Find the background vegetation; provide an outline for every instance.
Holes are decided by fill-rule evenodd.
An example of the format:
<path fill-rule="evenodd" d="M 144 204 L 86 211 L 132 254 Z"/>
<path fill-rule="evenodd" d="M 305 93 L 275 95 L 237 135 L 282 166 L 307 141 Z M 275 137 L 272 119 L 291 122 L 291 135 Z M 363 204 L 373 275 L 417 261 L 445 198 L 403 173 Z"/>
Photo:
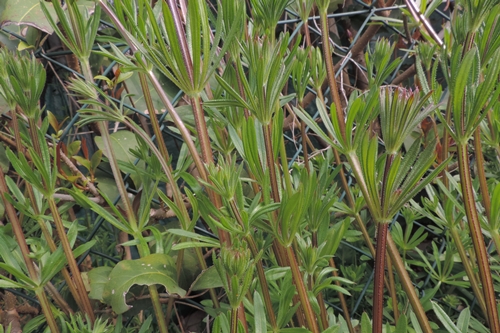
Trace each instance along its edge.
<path fill-rule="evenodd" d="M 464 0 L 445 3 L 427 2 L 298 0 L 198 1 L 155 0 L 38 2 L 10 0 L 0 4 L 0 92 L 1 98 L 0 167 L 0 280 L 3 330 L 14 332 L 190 332 L 500 332 L 496 296 L 500 288 L 497 262 L 500 249 L 500 114 L 498 81 L 500 68 L 500 4 L 493 0 Z"/>

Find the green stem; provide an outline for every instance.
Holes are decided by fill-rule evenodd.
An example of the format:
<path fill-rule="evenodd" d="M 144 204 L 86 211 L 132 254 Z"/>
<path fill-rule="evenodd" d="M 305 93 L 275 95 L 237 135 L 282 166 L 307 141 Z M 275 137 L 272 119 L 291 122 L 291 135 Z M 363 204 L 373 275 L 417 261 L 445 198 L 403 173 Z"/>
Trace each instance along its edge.
<path fill-rule="evenodd" d="M 397 296 L 394 276 L 392 262 L 390 258 L 386 256 L 388 275 L 389 293 L 391 296 L 393 308 L 394 320 L 397 323 L 399 319 L 399 313 Z"/>
<path fill-rule="evenodd" d="M 280 156 L 282 168 L 282 170 L 285 186 L 287 193 L 292 194 L 292 190 L 293 190 L 292 186 L 291 177 L 289 173 L 288 166 L 288 162 L 286 152 L 286 148 L 284 143 L 284 139 L 283 137 L 280 141 Z"/>
<path fill-rule="evenodd" d="M 65 230 L 57 205 L 53 197 L 49 196 L 47 199 L 50 211 L 53 218 L 57 233 L 71 273 L 75 288 L 86 314 L 88 315 L 92 323 L 95 321 L 94 313 L 81 276 L 77 263 L 75 259 L 68 239 Z"/>
<path fill-rule="evenodd" d="M 49 205 L 63 250 L 68 261 L 69 269 L 74 278 L 71 278 L 67 271 L 63 270 L 63 274 L 73 295 L 76 295 L 75 299 L 83 312 L 87 314 L 92 324 L 95 320 L 94 312 L 87 294 L 77 265 L 70 246 L 55 201 L 51 195 L 48 199 Z M 41 157 L 41 148 L 38 135 L 38 130 L 35 119 L 29 118 L 28 121 L 30 135 L 35 152 Z M 46 239 L 51 239 L 48 243 L 54 252 L 56 247 L 51 237 L 47 229 L 44 225 L 45 221 L 41 221 L 42 231 Z M 49 187 L 52 185 L 45 183 L 46 191 L 53 191 L 54 189 Z M 28 190 L 31 198 L 34 198 L 30 185 Z M 34 199 L 30 200 L 34 203 Z M 34 208 L 35 212 L 38 208 Z"/>
<path fill-rule="evenodd" d="M 481 129 L 479 125 L 474 132 L 474 152 L 476 156 L 477 172 L 477 177 L 479 180 L 480 189 L 482 201 L 485 211 L 486 217 L 489 221 L 491 208 L 491 203 L 487 183 L 485 172 L 484 159 L 481 141 Z"/>
<path fill-rule="evenodd" d="M 480 286 L 477 280 L 476 274 L 473 267 L 472 267 L 470 259 L 466 252 L 462 241 L 458 232 L 457 226 L 451 226 L 449 230 L 453 240 L 456 245 L 458 253 L 460 257 L 465 270 L 469 279 L 470 283 L 475 295 L 479 305 L 485 315 L 487 315 L 486 307 L 483 294 Z"/>
<path fill-rule="evenodd" d="M 111 140 L 108 129 L 107 122 L 99 121 L 97 123 L 101 136 L 103 144 L 103 148 L 104 153 L 108 159 L 114 178 L 121 200 L 127 219 L 133 231 L 138 231 L 137 220 L 126 190 L 117 161 L 114 150 L 112 148 Z M 88 59 L 80 59 L 82 69 L 82 73 L 87 82 L 94 83 L 93 77 Z"/>
<path fill-rule="evenodd" d="M 269 288 L 263 267 L 262 259 L 259 259 L 256 264 L 257 274 L 259 278 L 259 282 L 261 286 L 265 306 L 269 318 L 269 322 L 273 330 L 273 331 L 278 329 L 277 323 L 276 321 L 276 317 L 273 310 L 271 297 L 270 295 Z M 249 234 L 245 238 L 248 244 L 254 258 L 256 258 L 259 252 L 254 239 Z"/>
<path fill-rule="evenodd" d="M 500 332 L 500 324 L 498 317 L 495 295 L 491 273 L 489 265 L 488 258 L 474 197 L 474 191 L 472 181 L 468 156 L 467 143 L 457 142 L 460 181 L 466 214 L 477 259 L 484 297 L 487 311 L 489 327 L 492 332 Z"/>
<path fill-rule="evenodd" d="M 387 245 L 388 253 L 399 277 L 401 283 L 404 291 L 406 292 L 408 299 L 417 318 L 417 320 L 421 328 L 423 333 L 432 333 L 433 331 L 427 318 L 425 312 L 413 285 L 411 279 L 401 258 L 397 249 L 397 247 L 389 233 L 387 236 Z"/>
<path fill-rule="evenodd" d="M 329 32 L 328 27 L 327 8 L 324 10 L 320 11 L 320 20 L 323 49 L 324 58 L 326 66 L 327 72 L 327 78 L 330 89 L 330 91 L 335 107 L 341 134 L 342 138 L 345 139 L 346 137 L 345 119 L 336 81 L 331 49 L 330 48 Z"/>
<path fill-rule="evenodd" d="M 230 332 L 233 333 L 238 333 L 238 307 L 234 307 L 236 308 L 231 309 L 231 317 Z"/>
<path fill-rule="evenodd" d="M 266 154 L 266 158 L 267 166 L 269 170 L 269 174 L 271 186 L 271 195 L 275 203 L 280 202 L 280 197 L 278 183 L 276 174 L 276 170 L 274 158 L 274 151 L 272 145 L 272 124 L 270 123 L 263 126 L 264 140 L 265 144 Z"/>
<path fill-rule="evenodd" d="M 51 332 L 54 333 L 58 333 L 59 331 L 55 318 L 51 310 L 51 305 L 44 291 L 38 291 L 36 292 L 35 292 L 38 299 L 39 299 L 41 308 Z"/>
<path fill-rule="evenodd" d="M 27 183 L 26 188 L 33 212 L 37 217 L 36 219 L 51 252 L 54 253 L 57 249 L 57 247 L 48 228 L 44 219 L 40 218 L 40 214 L 33 190 L 32 186 Z M 81 300 L 69 273 L 65 267 L 61 271 L 71 293 L 82 312 L 85 313 L 86 311 L 84 304 Z M 19 130 L 17 120 L 17 116 L 15 112 L 12 112 L 12 124 L 15 140 L 16 147 L 18 152 L 22 152 L 24 148 L 22 146 L 22 141 Z M 38 144 L 33 147 L 38 155 L 41 156 L 40 146 Z M 32 120 L 30 128 L 35 128 L 35 121 Z M 35 133 L 36 132 L 30 131 L 30 135 L 32 138 Z M 39 142 L 35 139 L 32 139 L 33 142 Z"/>
<path fill-rule="evenodd" d="M 168 333 L 168 330 L 159 296 L 156 285 L 152 285 L 148 286 L 148 288 L 150 295 L 151 301 L 153 305 L 153 309 L 158 323 L 159 331 L 162 333 Z M 137 247 L 139 254 L 141 258 L 146 256 L 150 254 L 150 251 L 147 245 L 143 240 L 142 234 L 138 233 L 139 234 L 133 235 L 135 239 L 139 240 L 139 244 Z"/>

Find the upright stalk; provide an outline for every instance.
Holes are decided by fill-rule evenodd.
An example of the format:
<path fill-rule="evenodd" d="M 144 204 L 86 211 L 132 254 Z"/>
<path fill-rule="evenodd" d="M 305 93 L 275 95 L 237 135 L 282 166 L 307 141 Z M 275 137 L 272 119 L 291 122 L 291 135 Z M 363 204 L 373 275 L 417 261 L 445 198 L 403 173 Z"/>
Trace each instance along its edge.
<path fill-rule="evenodd" d="M 189 220 L 189 214 L 184 204 L 181 192 L 173 176 L 173 171 L 171 167 L 168 163 L 170 158 L 167 147 L 166 147 L 158 120 L 154 114 L 154 107 L 150 92 L 148 89 L 147 79 L 145 74 L 139 72 L 139 77 L 145 100 L 147 106 L 150 111 L 150 118 L 153 131 L 157 139 L 158 151 L 152 150 L 157 155 L 161 162 L 163 168 L 171 185 L 173 194 L 174 202 L 179 208 L 183 216 L 184 220 Z M 202 269 L 207 269 L 206 262 L 200 248 L 195 248 L 198 260 Z M 219 305 L 216 293 L 212 287 L 209 291 L 214 306 L 218 307 Z M 180 265 L 182 265 L 182 261 L 183 249 L 181 249 L 178 256 L 177 269 L 178 273 L 180 273 Z M 169 310 L 174 299 L 173 298 L 169 298 Z M 147 143 L 151 140 L 144 138 Z M 183 229 L 187 229 L 187 226 L 183 225 Z M 155 146 L 151 143 L 153 148 Z M 167 314 L 167 318 L 169 318 L 168 313 Z"/>
<path fill-rule="evenodd" d="M 488 260 L 488 256 L 486 250 L 474 197 L 474 191 L 472 183 L 472 179 L 469 171 L 470 167 L 468 155 L 467 142 L 457 142 L 460 181 L 466 214 L 476 255 L 483 292 L 487 311 L 489 327 L 492 332 L 500 332 L 500 323 L 498 317 L 497 306 L 491 273 Z"/>
<path fill-rule="evenodd" d="M 327 8 L 320 11 L 320 15 L 321 35 L 323 47 L 323 53 L 326 65 L 327 73 L 327 78 L 330 89 L 330 91 L 335 107 L 341 134 L 344 139 L 346 137 L 346 133 L 344 115 L 337 84 L 335 78 L 335 74 L 332 57 L 332 53 L 330 47 L 329 32 L 328 27 Z"/>
<path fill-rule="evenodd" d="M 431 333 L 433 332 L 421 303 L 413 285 L 412 281 L 400 256 L 397 247 L 389 233 L 387 236 L 387 245 L 388 253 L 399 277 L 404 291 L 407 293 L 408 299 L 417 318 L 417 320 L 421 328 L 424 333 Z"/>
<path fill-rule="evenodd" d="M 15 236 L 19 246 L 31 280 L 38 281 L 38 274 L 30 257 L 30 252 L 23 233 L 22 227 L 15 210 L 11 203 L 6 199 L 5 194 L 8 193 L 8 188 L 5 179 L 5 175 L 0 167 L 0 196 L 2 199 L 5 209 L 6 214 L 11 224 L 13 232 Z M 45 292 L 42 288 L 37 288 L 35 292 L 50 330 L 54 333 L 58 333 L 59 329 L 56 322 L 53 314 L 51 310 L 50 303 Z"/>
<path fill-rule="evenodd" d="M 316 320 L 316 316 L 310 304 L 308 296 L 297 261 L 295 254 L 292 247 L 288 246 L 286 249 L 292 273 L 293 278 L 302 306 L 304 309 L 304 313 L 308 328 L 310 330 L 314 333 L 319 333 L 319 329 L 318 324 Z"/>
<path fill-rule="evenodd" d="M 373 306 L 373 322 L 372 333 L 381 333 L 383 325 L 383 295 L 384 297 L 383 289 L 384 285 L 385 263 L 386 252 L 387 244 L 388 224 L 386 221 L 377 221 L 377 245 L 375 261 L 374 293 Z M 394 154 L 389 154 L 386 158 L 385 170 L 383 175 L 380 207 L 385 207 L 385 201 L 389 199 L 386 196 L 387 177 L 394 158 Z"/>
<path fill-rule="evenodd" d="M 477 173 L 477 177 L 479 180 L 480 189 L 482 201 L 485 210 L 485 214 L 488 220 L 490 217 L 491 203 L 487 183 L 485 172 L 484 159 L 482 148 L 481 139 L 481 127 L 479 126 L 475 129 L 473 143 L 474 141 L 474 152 L 476 156 Z"/>
<path fill-rule="evenodd" d="M 420 300 L 413 286 L 412 281 L 400 256 L 396 245 L 392 239 L 390 233 L 387 233 L 387 242 L 386 244 L 389 255 L 398 275 L 403 288 L 407 295 L 411 305 L 423 332 L 426 333 L 433 333 Z M 360 163 L 355 153 L 354 152 L 346 156 L 351 167 L 354 175 L 362 192 L 370 212 L 373 217 L 375 210 L 374 203 L 371 201 L 366 183 L 365 183 Z"/>
<path fill-rule="evenodd" d="M 53 197 L 48 197 L 47 200 L 49 205 L 49 209 L 53 218 L 56 229 L 62 248 L 67 260 L 69 269 L 72 275 L 72 280 L 74 281 L 74 285 L 81 301 L 92 323 L 95 321 L 94 314 L 80 272 L 72 251 L 71 246 L 67 237 L 63 222 L 59 213 L 58 207 Z"/>
<path fill-rule="evenodd" d="M 470 283 L 475 295 L 479 305 L 485 315 L 487 316 L 486 306 L 483 294 L 475 272 L 471 264 L 471 260 L 467 255 L 462 242 L 456 225 L 449 228 L 449 230 L 454 242 L 457 247 L 457 251 L 462 261 L 462 263 L 469 279 Z"/>
<path fill-rule="evenodd" d="M 71 293 L 82 312 L 86 313 L 89 310 L 84 305 L 80 298 L 69 273 L 65 267 L 61 271 Z M 22 144 L 22 140 L 20 134 L 17 119 L 17 113 L 13 111 L 12 113 L 12 125 L 15 141 L 14 143 L 18 152 L 26 152 Z M 37 218 L 37 221 L 44 237 L 52 253 L 56 251 L 57 247 L 43 219 Z M 26 184 L 26 190 L 31 203 L 33 211 L 36 216 L 40 215 L 36 202 L 32 186 L 30 184 Z M 41 147 L 38 145 L 34 145 L 34 149 Z M 16 107 L 17 111 L 22 112 L 19 107 Z M 41 155 L 40 150 L 38 150 L 36 154 Z M 33 126 L 37 126 L 35 124 L 33 120 Z M 53 295 L 57 298 L 54 292 Z M 33 133 L 29 134 L 33 136 Z"/>
<path fill-rule="evenodd" d="M 103 140 L 104 150 L 106 151 L 108 158 L 120 196 L 121 196 L 124 207 L 125 213 L 132 229 L 139 232 L 137 222 L 134 211 L 128 197 L 127 193 L 114 152 L 111 146 L 111 140 L 107 126 L 107 122 L 100 121 L 98 125 Z M 168 333 L 168 330 L 163 313 L 161 304 L 159 298 L 158 292 L 155 285 L 150 285 L 149 290 L 151 299 L 156 318 L 158 322 L 159 330 L 162 333 Z M 80 59 L 82 67 L 82 71 L 86 80 L 93 83 L 94 82 L 90 66 L 88 59 Z"/>
<path fill-rule="evenodd" d="M 50 201 L 54 201 L 55 207 L 56 207 L 55 211 L 51 210 L 58 234 L 63 250 L 68 261 L 68 265 L 73 278 L 65 268 L 62 271 L 64 277 L 68 284 L 68 286 L 78 305 L 89 318 L 92 323 L 95 321 L 95 316 L 82 279 L 67 237 L 56 205 L 53 197 L 49 197 L 49 207 L 50 205 Z M 35 152 L 41 157 L 41 146 L 38 137 L 36 121 L 29 117 L 28 122 L 30 135 Z M 39 224 L 40 224 L 42 232 L 47 240 L 50 249 L 53 253 L 57 248 L 50 234 L 45 225 L 45 221 L 41 220 Z M 34 204 L 34 197 L 33 190 L 28 183 L 28 192 L 31 200 Z M 49 184 L 44 184 L 47 191 L 52 191 Z M 33 205 L 33 210 L 38 213 L 38 209 L 36 204 Z M 58 225 L 56 221 L 60 221 L 60 225 Z M 61 232 L 59 228 L 62 228 L 62 234 Z M 54 216 L 56 214 L 59 218 Z"/>

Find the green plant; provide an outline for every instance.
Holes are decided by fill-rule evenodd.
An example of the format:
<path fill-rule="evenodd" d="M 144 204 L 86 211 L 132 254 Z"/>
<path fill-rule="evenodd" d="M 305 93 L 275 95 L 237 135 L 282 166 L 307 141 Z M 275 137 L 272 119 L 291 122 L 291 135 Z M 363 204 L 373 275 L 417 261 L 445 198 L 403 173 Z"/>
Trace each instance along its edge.
<path fill-rule="evenodd" d="M 47 114 L 41 105 L 50 77 L 35 55 L 51 60 L 42 50 L 33 54 L 0 51 L 0 94 L 10 112 L 9 125 L 0 127 L 0 141 L 10 146 L 0 158 L 10 161 L 0 169 L 0 191 L 8 222 L 0 227 L 0 287 L 21 289 L 36 296 L 44 314 L 25 324 L 28 331 L 46 323 L 53 332 L 211 331 L 220 332 L 383 332 L 433 332 L 440 324 L 451 332 L 499 330 L 494 288 L 498 286 L 497 267 L 488 265 L 499 250 L 498 128 L 498 89 L 500 30 L 497 18 L 500 6 L 492 0 L 482 2 L 458 1 L 442 42 L 426 21 L 436 4 L 421 3 L 420 15 L 411 4 L 405 16 L 388 16 L 393 1 L 378 1 L 368 17 L 374 23 L 353 39 L 350 18 L 341 23 L 347 36 L 337 36 L 328 15 L 340 5 L 337 1 L 151 1 L 141 0 L 85 2 L 73 1 L 37 4 L 56 36 L 76 61 L 74 76 L 61 79 L 79 111 L 68 127 L 49 102 Z M 395 55 L 415 43 L 415 86 L 389 86 L 392 74 L 406 64 Z M 370 45 L 382 22 L 404 30 L 406 40 L 381 39 Z M 346 54 L 334 45 L 346 39 L 353 42 Z M 315 7 L 319 15 L 319 33 L 312 24 Z M 488 239 L 496 245 L 496 253 L 487 251 Z M 426 41 L 414 39 L 418 28 Z M 172 136 L 183 140 L 176 148 Z"/>

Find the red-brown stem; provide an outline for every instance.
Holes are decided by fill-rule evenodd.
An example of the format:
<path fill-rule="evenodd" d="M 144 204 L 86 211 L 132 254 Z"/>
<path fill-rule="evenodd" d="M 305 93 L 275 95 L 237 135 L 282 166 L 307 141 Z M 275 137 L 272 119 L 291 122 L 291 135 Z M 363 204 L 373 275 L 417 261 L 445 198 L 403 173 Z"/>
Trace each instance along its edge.
<path fill-rule="evenodd" d="M 383 321 L 383 293 L 385 269 L 385 262 L 387 243 L 388 224 L 387 221 L 377 221 L 377 247 L 375 261 L 374 293 L 373 308 L 373 322 L 372 333 L 382 333 Z M 386 211 L 385 206 L 388 199 L 386 185 L 387 187 L 387 179 L 390 168 L 394 159 L 394 155 L 389 153 L 386 157 L 386 162 L 382 181 L 381 202 L 380 202 L 382 213 L 385 217 Z"/>
<path fill-rule="evenodd" d="M 205 164 L 213 163 L 213 154 L 210 142 L 210 139 L 205 119 L 205 115 L 201 104 L 201 100 L 199 96 L 191 98 L 196 127 L 202 155 L 202 159 Z M 222 202 L 220 196 L 211 189 L 207 189 L 208 194 L 211 200 L 217 209 L 222 208 Z M 227 232 L 219 229 L 218 234 L 221 244 L 230 242 L 229 236 Z M 206 178 L 205 181 L 209 181 Z"/>
<path fill-rule="evenodd" d="M 290 246 L 286 248 L 286 250 L 288 256 L 293 278 L 295 286 L 296 286 L 300 301 L 303 308 L 305 317 L 307 324 L 307 328 L 314 333 L 319 333 L 319 328 L 317 323 L 315 314 L 313 310 L 309 301 L 308 296 L 297 261 L 295 254 L 291 246 Z"/>
<path fill-rule="evenodd" d="M 457 142 L 460 179 L 460 181 L 465 208 L 467 218 L 477 260 L 487 312 L 489 325 L 491 332 L 500 332 L 500 323 L 498 319 L 497 305 L 493 285 L 490 267 L 489 266 L 488 257 L 483 237 L 479 218 L 474 198 L 474 191 L 472 183 L 472 179 L 469 171 L 470 167 L 468 156 L 467 143 L 461 143 Z"/>
<path fill-rule="evenodd" d="M 92 323 L 95 321 L 95 318 L 92 307 L 83 282 L 78 266 L 75 259 L 68 239 L 65 230 L 62 220 L 59 213 L 57 205 L 54 199 L 51 196 L 48 200 L 49 208 L 55 224 L 57 233 L 64 253 L 66 257 L 68 266 L 71 273 L 76 291 L 80 298 L 81 304 Z"/>
<path fill-rule="evenodd" d="M 327 14 L 326 10 L 320 12 L 320 21 L 322 37 L 323 47 L 323 54 L 326 66 L 327 72 L 327 78 L 330 89 L 330 93 L 336 108 L 336 113 L 338 120 L 339 125 L 342 138 L 346 138 L 346 132 L 345 125 L 344 114 L 336 81 L 335 76 L 335 72 L 333 64 L 332 55 L 330 45 Z"/>
<path fill-rule="evenodd" d="M 383 301 L 384 295 L 383 291 L 385 266 L 385 258 L 387 243 L 388 223 L 378 223 L 377 238 L 377 248 L 375 260 L 374 294 L 373 305 L 373 322 L 372 333 L 381 333 L 383 325 Z"/>
<path fill-rule="evenodd" d="M 15 210 L 11 203 L 6 199 L 5 194 L 8 193 L 8 188 L 5 179 L 5 175 L 0 167 L 0 196 L 4 205 L 6 214 L 9 219 L 14 235 L 15 236 L 23 257 L 25 263 L 28 270 L 29 277 L 34 281 L 38 281 L 38 274 L 34 265 L 30 257 L 30 251 L 27 244 L 22 227 Z M 40 288 L 36 293 L 38 299 L 39 299 L 42 310 L 46 318 L 48 325 L 52 332 L 58 333 L 59 331 L 58 327 L 50 307 L 50 303 L 45 292 Z"/>

